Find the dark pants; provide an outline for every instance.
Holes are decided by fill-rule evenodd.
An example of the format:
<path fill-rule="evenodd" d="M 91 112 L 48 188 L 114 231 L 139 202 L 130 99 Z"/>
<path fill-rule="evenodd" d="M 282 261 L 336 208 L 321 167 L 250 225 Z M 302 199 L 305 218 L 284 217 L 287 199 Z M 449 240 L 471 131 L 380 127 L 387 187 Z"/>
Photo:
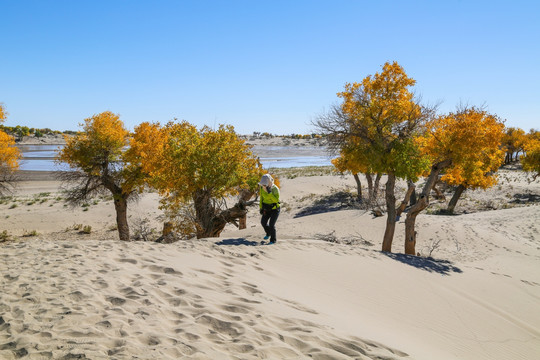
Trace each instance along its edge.
<path fill-rule="evenodd" d="M 261 219 L 261 223 L 267 235 L 271 236 L 270 237 L 270 241 L 275 242 L 276 240 L 276 233 L 275 224 L 278 218 L 280 211 L 279 207 L 276 209 L 272 210 L 268 210 L 264 212 Z"/>

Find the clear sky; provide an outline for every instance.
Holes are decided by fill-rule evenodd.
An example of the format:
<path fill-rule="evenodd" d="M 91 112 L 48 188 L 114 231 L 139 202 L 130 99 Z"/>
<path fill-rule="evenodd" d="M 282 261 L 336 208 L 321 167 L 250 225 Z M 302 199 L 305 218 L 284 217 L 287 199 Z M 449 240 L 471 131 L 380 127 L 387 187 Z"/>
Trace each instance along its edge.
<path fill-rule="evenodd" d="M 346 82 L 360 81 L 366 76 L 378 72 L 386 61 L 398 61 L 416 82 L 415 91 L 428 103 L 441 102 L 440 112 L 452 111 L 460 103 L 481 106 L 507 120 L 505 125 L 540 129 L 540 0 L 482 1 L 468 0 L 393 1 L 327 0 L 176 1 L 64 0 L 0 0 L 0 99 L 9 114 L 6 124 L 74 131 L 84 119 L 106 110 L 119 114 L 129 129 L 144 121 L 166 122 L 175 118 L 184 119 L 196 125 L 232 124 L 241 135 L 257 131 L 284 134 L 312 132 L 311 120 L 339 99 L 335 96 Z"/>

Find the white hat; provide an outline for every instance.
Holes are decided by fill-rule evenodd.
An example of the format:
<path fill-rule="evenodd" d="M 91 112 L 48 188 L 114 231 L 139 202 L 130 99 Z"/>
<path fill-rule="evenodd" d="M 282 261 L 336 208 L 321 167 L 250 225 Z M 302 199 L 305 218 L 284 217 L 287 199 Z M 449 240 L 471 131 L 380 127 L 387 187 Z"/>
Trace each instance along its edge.
<path fill-rule="evenodd" d="M 259 185 L 264 186 L 269 186 L 273 185 L 274 181 L 271 175 L 270 174 L 267 174 L 263 175 L 259 183 Z"/>

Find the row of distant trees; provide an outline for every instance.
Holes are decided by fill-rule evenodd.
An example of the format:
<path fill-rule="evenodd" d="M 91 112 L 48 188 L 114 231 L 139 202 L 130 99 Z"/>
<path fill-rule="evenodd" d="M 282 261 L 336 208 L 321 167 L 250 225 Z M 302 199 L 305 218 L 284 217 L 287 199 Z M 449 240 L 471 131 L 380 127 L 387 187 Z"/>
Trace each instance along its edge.
<path fill-rule="evenodd" d="M 340 155 L 332 162 L 339 171 L 350 171 L 355 177 L 361 198 L 361 186 L 358 174 L 364 173 L 368 181 L 369 200 L 373 198 L 378 188 L 377 183 L 382 174 L 386 174 L 385 199 L 387 211 L 387 222 L 383 240 L 382 251 L 391 252 L 397 216 L 401 215 L 415 189 L 415 183 L 421 176 L 426 178 L 425 184 L 415 204 L 409 209 L 405 222 L 405 254 L 415 254 L 416 238 L 415 223 L 417 215 L 428 206 L 430 193 L 439 180 L 456 187 L 456 191 L 449 205 L 449 211 L 453 211 L 459 197 L 466 188 L 488 188 L 496 183 L 496 172 L 505 161 L 512 162 L 519 153 L 525 154 L 521 159 L 524 169 L 535 172 L 537 177 L 540 172 L 540 131 L 531 131 L 528 135 L 521 130 L 513 128 L 506 129 L 502 120 L 497 116 L 475 106 L 459 106 L 456 111 L 441 115 L 436 113 L 436 107 L 422 104 L 411 90 L 415 83 L 398 63 L 385 63 L 381 72 L 366 77 L 359 83 L 347 83 L 343 91 L 337 94 L 341 101 L 314 121 L 314 126 L 328 139 L 332 151 Z M 404 200 L 396 207 L 395 187 L 396 179 L 408 180 L 408 188 Z"/>
<path fill-rule="evenodd" d="M 29 136 L 31 135 L 39 138 L 45 135 L 65 134 L 69 134 L 73 135 L 76 132 L 67 130 L 63 132 L 57 130 L 53 130 L 49 128 L 33 128 L 26 126 L 16 125 L 18 126 L 10 126 L 0 125 L 0 131 L 2 131 L 17 138 L 19 141 L 25 136 Z"/>
<path fill-rule="evenodd" d="M 307 140 L 312 139 L 319 139 L 323 137 L 321 136 L 323 135 L 314 133 L 308 134 L 298 134 L 294 133 L 289 135 L 277 135 L 266 132 L 253 132 L 253 136 L 257 138 L 272 138 L 279 137 L 293 139 L 303 139 Z"/>

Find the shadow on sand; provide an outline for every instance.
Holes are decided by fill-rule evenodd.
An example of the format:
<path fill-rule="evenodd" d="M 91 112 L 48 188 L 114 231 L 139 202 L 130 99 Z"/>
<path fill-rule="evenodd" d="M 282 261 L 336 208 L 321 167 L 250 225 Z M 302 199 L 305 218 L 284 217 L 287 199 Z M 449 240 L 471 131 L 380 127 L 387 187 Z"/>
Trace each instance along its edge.
<path fill-rule="evenodd" d="M 401 254 L 386 253 L 384 254 L 393 259 L 403 263 L 425 271 L 438 273 L 442 275 L 449 275 L 452 273 L 462 273 L 463 271 L 459 268 L 453 265 L 451 261 L 445 260 L 438 260 L 431 258 L 425 258 L 416 256 Z"/>
<path fill-rule="evenodd" d="M 235 239 L 224 239 L 220 241 L 215 243 L 215 245 L 224 246 L 237 246 L 241 245 L 250 246 L 257 246 L 261 245 L 260 242 L 254 241 L 249 241 L 243 238 L 237 238 Z"/>
<path fill-rule="evenodd" d="M 320 197 L 315 200 L 312 205 L 306 207 L 299 211 L 293 218 L 298 218 L 306 216 L 337 211 L 344 209 L 348 209 L 361 208 L 361 204 L 359 203 L 354 195 L 346 191 L 338 191 L 329 195 Z"/>

